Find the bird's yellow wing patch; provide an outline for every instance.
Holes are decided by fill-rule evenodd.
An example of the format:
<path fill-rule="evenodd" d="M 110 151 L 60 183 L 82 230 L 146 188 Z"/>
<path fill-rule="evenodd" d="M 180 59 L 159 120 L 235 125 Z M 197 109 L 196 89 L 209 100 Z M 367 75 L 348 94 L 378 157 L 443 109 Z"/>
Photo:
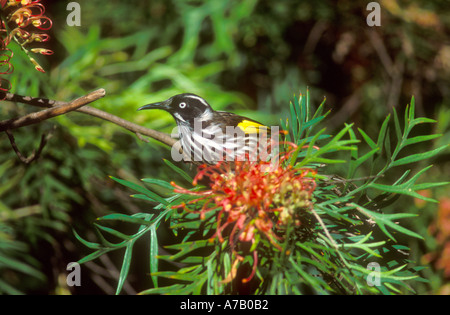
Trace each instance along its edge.
<path fill-rule="evenodd" d="M 247 120 L 242 120 L 237 126 L 242 129 L 245 133 L 255 133 L 266 132 L 268 131 L 268 127 L 266 126 L 253 121 Z"/>

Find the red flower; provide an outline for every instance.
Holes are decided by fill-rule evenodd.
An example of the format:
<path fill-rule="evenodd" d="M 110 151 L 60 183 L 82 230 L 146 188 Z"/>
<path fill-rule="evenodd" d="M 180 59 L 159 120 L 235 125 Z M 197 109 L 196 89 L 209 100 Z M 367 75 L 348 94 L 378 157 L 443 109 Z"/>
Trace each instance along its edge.
<path fill-rule="evenodd" d="M 45 11 L 45 7 L 37 0 L 0 0 L 1 9 L 5 19 L 0 22 L 0 54 L 1 58 L 0 63 L 0 74 L 10 74 L 14 70 L 11 64 L 12 52 L 6 47 L 13 39 L 29 56 L 28 46 L 31 42 L 44 42 L 50 39 L 47 34 L 38 32 L 35 30 L 49 30 L 52 25 L 51 19 L 44 15 Z M 0 91 L 6 92 L 11 88 L 8 80 L 0 78 Z M 50 50 L 41 48 L 32 48 L 30 52 L 48 55 L 54 53 Z M 30 56 L 30 60 L 38 71 L 45 72 L 35 59 Z"/>
<path fill-rule="evenodd" d="M 279 159 L 276 165 L 269 161 L 236 161 L 232 164 L 220 161 L 217 165 L 203 165 L 199 167 L 198 172 L 192 184 L 196 185 L 201 180 L 207 177 L 209 184 L 209 189 L 204 191 L 191 191 L 172 183 L 176 192 L 200 197 L 189 202 L 175 207 L 182 207 L 200 213 L 200 218 L 204 219 L 207 212 L 216 211 L 217 229 L 212 239 L 217 238 L 220 242 L 224 241 L 224 231 L 229 228 L 227 237 L 233 252 L 235 247 L 235 242 L 254 242 L 257 234 L 264 236 L 276 249 L 283 251 L 279 242 L 283 239 L 278 232 L 292 222 L 296 225 L 301 224 L 298 218 L 299 211 L 303 211 L 312 206 L 311 197 L 316 186 L 315 179 L 316 171 L 311 169 L 299 169 L 289 166 L 283 166 L 297 149 L 295 144 L 289 143 L 290 149 L 286 152 L 279 154 Z M 257 264 L 257 253 L 255 248 L 253 253 L 254 263 L 252 274 L 245 281 L 249 281 L 254 275 Z M 202 201 L 203 205 L 200 210 L 192 210 L 188 206 Z M 243 261 L 241 257 L 235 252 L 238 261 Z"/>

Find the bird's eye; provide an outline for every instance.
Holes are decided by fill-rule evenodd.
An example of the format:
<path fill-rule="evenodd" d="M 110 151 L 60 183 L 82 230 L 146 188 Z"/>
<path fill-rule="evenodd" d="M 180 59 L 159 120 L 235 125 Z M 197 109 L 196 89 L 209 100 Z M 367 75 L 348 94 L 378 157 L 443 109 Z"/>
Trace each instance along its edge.
<path fill-rule="evenodd" d="M 183 102 L 179 104 L 179 107 L 182 109 L 186 107 L 188 105 L 184 102 Z"/>

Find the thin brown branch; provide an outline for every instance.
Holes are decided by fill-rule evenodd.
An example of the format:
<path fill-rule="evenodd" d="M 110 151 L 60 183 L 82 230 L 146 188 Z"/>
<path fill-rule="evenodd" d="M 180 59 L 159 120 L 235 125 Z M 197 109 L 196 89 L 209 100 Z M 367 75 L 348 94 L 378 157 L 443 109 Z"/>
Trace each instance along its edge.
<path fill-rule="evenodd" d="M 9 120 L 0 121 L 0 131 L 4 131 L 18 128 L 26 126 L 33 124 L 39 123 L 47 119 L 58 116 L 77 109 L 98 99 L 105 95 L 105 89 L 99 89 L 86 95 L 76 99 L 69 103 L 63 104 L 33 113 L 17 118 L 7 119 Z"/>
<path fill-rule="evenodd" d="M 393 77 L 395 73 L 393 73 L 397 70 L 395 68 L 394 63 L 389 55 L 388 51 L 381 37 L 376 31 L 372 30 L 366 30 L 366 33 L 369 39 L 372 46 L 375 50 L 380 60 L 389 76 Z"/>
<path fill-rule="evenodd" d="M 134 133 L 150 137 L 167 145 L 171 146 L 175 144 L 176 140 L 172 138 L 168 134 L 144 127 L 136 124 L 101 110 L 89 106 L 85 106 L 80 108 L 76 109 L 77 112 L 81 112 L 113 123 Z M 35 98 L 27 96 L 23 96 L 10 93 L 6 93 L 5 100 L 10 101 L 17 102 L 40 107 L 51 108 L 63 105 L 68 103 L 57 101 L 41 98 Z"/>
<path fill-rule="evenodd" d="M 40 155 L 43 149 L 47 142 L 51 137 L 52 136 L 52 132 L 46 135 L 44 134 L 42 135 L 40 144 L 38 150 L 33 150 L 33 151 L 30 156 L 26 157 L 22 155 L 15 142 L 14 136 L 13 135 L 10 130 L 4 130 L 7 135 L 10 141 L 12 147 L 16 154 L 23 163 L 28 164 L 37 159 Z"/>
<path fill-rule="evenodd" d="M 151 129 L 141 126 L 126 120 L 119 117 L 98 109 L 88 106 L 86 106 L 77 110 L 77 111 L 111 122 L 130 131 L 134 133 L 138 133 L 142 135 L 150 137 L 163 143 L 169 146 L 171 146 L 175 144 L 177 140 L 173 139 L 168 134 Z"/>

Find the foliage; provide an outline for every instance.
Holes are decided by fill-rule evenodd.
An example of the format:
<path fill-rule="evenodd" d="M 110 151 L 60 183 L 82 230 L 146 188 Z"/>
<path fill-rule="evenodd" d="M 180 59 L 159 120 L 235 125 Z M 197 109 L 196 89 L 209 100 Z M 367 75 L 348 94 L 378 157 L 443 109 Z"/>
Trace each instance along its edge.
<path fill-rule="evenodd" d="M 53 135 L 49 141 L 59 143 L 59 146 L 47 145 L 37 160 L 27 165 L 21 162 L 15 155 L 7 141 L 0 143 L 0 150 L 5 153 L 0 156 L 0 277 L 2 281 L 0 292 L 9 294 L 39 292 L 51 282 L 56 282 L 59 273 L 42 274 L 47 269 L 61 270 L 61 265 L 65 266 L 71 261 L 75 260 L 73 251 L 78 251 L 75 238 L 71 235 L 71 227 L 90 223 L 93 218 L 106 212 L 108 203 L 116 203 L 120 196 L 109 190 L 105 181 L 109 166 L 107 154 L 90 145 L 80 152 L 75 139 L 60 126 L 56 124 L 49 130 L 41 126 L 29 127 L 33 132 L 24 129 L 15 132 L 17 139 L 21 139 L 19 147 L 24 155 L 28 154 L 35 145 L 36 134 Z"/>
<path fill-rule="evenodd" d="M 415 95 L 415 110 L 420 116 L 434 117 L 438 124 L 418 124 L 408 137 L 436 133 L 444 137 L 403 147 L 396 159 L 427 150 L 431 141 L 435 149 L 449 142 L 449 91 L 448 6 L 445 2 L 381 0 L 382 27 L 370 28 L 365 25 L 365 4 L 349 1 L 217 1 L 139 0 L 119 1 L 90 0 L 81 2 L 81 27 L 68 27 L 65 1 L 45 1 L 46 15 L 52 18 L 51 40 L 44 45 L 56 53 L 38 60 L 47 73 L 38 73 L 31 68 L 28 56 L 19 45 L 8 44 L 14 56 L 14 73 L 8 79 L 14 93 L 67 101 L 99 87 L 106 88 L 108 97 L 92 105 L 134 122 L 170 132 L 174 124 L 170 116 L 159 112 L 139 114 L 134 110 L 143 104 L 167 98 L 178 92 L 194 92 L 208 99 L 214 108 L 237 112 L 269 124 L 274 124 L 295 109 L 287 106 L 291 93 L 308 85 L 316 91 L 310 101 L 319 103 L 324 94 L 332 111 L 327 120 L 327 131 L 337 134 L 344 121 L 355 121 L 351 129 L 365 142 L 357 128 L 364 125 L 364 131 L 377 144 L 376 134 L 392 106 L 402 113 L 411 95 Z M 155 142 L 144 143 L 113 125 L 75 113 L 36 126 L 14 132 L 18 146 L 26 153 L 36 146 L 40 136 L 56 126 L 53 138 L 46 145 L 40 158 L 30 165 L 22 165 L 13 154 L 6 135 L 0 143 L 0 164 L 9 166 L 0 180 L 1 202 L 13 212 L 0 212 L 8 236 L 4 240 L 21 242 L 17 249 L 0 254 L 15 261 L 24 261 L 47 276 L 47 280 L 3 267 L 0 278 L 20 292 L 54 293 L 61 287 L 55 277 L 66 274 L 67 263 L 78 259 L 86 251 L 72 243 L 72 226 L 83 236 L 91 238 L 91 218 L 114 212 L 133 214 L 141 212 L 143 199 L 129 198 L 105 176 L 109 173 L 135 183 L 134 173 L 185 186 L 181 174 L 161 165 L 160 160 L 171 156 Z M 400 212 L 421 213 L 415 220 L 400 220 L 403 224 L 426 239 L 419 239 L 387 229 L 397 241 L 410 247 L 410 259 L 430 265 L 419 273 L 431 282 L 410 282 L 419 293 L 436 293 L 447 280 L 438 263 L 447 242 L 437 238 L 435 229 L 439 204 L 430 201 L 419 207 L 404 197 Z M 113 288 L 104 285 L 114 273 L 113 264 L 105 265 L 100 273 L 87 263 L 83 268 L 83 286 L 70 289 L 72 293 L 115 293 L 117 280 L 112 282 Z M 442 181 L 449 172 L 449 150 L 442 150 L 440 154 L 418 162 L 411 174 L 433 164 L 412 187 L 423 181 Z M 354 177 L 376 176 L 388 163 L 382 149 L 371 155 L 371 146 L 359 147 L 358 157 L 369 158 L 355 172 Z M 403 175 L 405 165 L 391 167 L 372 184 L 381 185 L 393 183 Z M 1 115 L 8 117 L 28 112 L 27 106 L 2 102 Z M 350 178 L 348 163 L 327 164 L 327 173 Z M 135 279 L 137 290 L 148 287 L 147 279 L 131 266 L 128 279 Z M 436 187 L 427 195 L 442 201 L 450 192 L 444 187 Z M 179 240 L 167 240 L 163 229 L 168 221 L 161 221 L 158 231 L 160 244 L 176 244 Z M 360 185 L 362 181 L 346 182 L 334 175 L 330 181 L 340 187 Z M 308 126 L 312 120 L 296 129 L 305 132 L 300 140 L 317 135 Z M 334 158 L 346 160 L 350 151 L 330 152 Z M 117 254 L 100 256 L 99 263 L 104 263 L 107 258 L 116 263 Z M 19 209 L 32 209 L 24 216 L 9 216 Z M 152 190 L 163 195 L 168 190 L 150 183 Z M 396 202 L 384 209 L 389 213 L 395 213 Z M 100 277 L 105 281 L 93 284 L 87 280 Z M 327 141 L 325 131 L 315 141 Z M 25 48 L 42 47 L 41 43 L 35 42 Z M 370 160 L 379 163 L 371 172 Z M 171 281 L 160 277 L 159 286 Z M 133 293 L 125 283 L 122 292 Z M 362 190 L 354 194 L 355 198 L 365 195 Z M 158 268 L 165 270 L 165 261 L 161 261 Z M 184 165 L 178 165 L 190 174 L 190 169 Z M 377 187 L 367 188 L 368 196 Z M 2 62 L 2 72 L 9 66 Z M 302 149 L 298 156 L 306 156 Z"/>
<path fill-rule="evenodd" d="M 261 294 L 339 293 L 344 294 L 362 294 L 371 293 L 394 294 L 413 290 L 406 280 L 420 279 L 417 273 L 421 268 L 407 258 L 408 247 L 396 241 L 401 236 L 423 238 L 418 234 L 401 225 L 396 221 L 417 216 L 406 212 L 384 213 L 384 209 L 403 194 L 434 202 L 431 198 L 420 195 L 416 191 L 444 185 L 449 183 L 415 183 L 429 167 L 424 168 L 408 179 L 409 169 L 391 184 L 380 183 L 382 178 L 392 168 L 428 159 L 443 150 L 447 145 L 425 152 L 396 158 L 405 146 L 433 139 L 436 135 L 409 137 L 412 128 L 419 124 L 435 122 L 426 118 L 415 118 L 414 97 L 406 112 L 403 131 L 394 111 L 394 125 L 397 142 L 392 152 L 387 117 L 375 143 L 363 130 L 358 130 L 369 149 L 369 153 L 359 154 L 360 142 L 349 124 L 334 136 L 324 134 L 325 129 L 312 132 L 327 115 L 322 113 L 322 104 L 314 115 L 310 114 L 309 94 L 301 95 L 291 103 L 291 115 L 284 125 L 289 127 L 289 137 L 294 149 L 282 156 L 282 171 L 255 173 L 246 172 L 245 163 L 231 170 L 218 166 L 200 168 L 194 180 L 171 163 L 166 163 L 195 186 L 187 190 L 168 182 L 155 179 L 144 179 L 143 181 L 166 191 L 166 196 L 157 194 L 151 189 L 124 180 L 113 178 L 118 182 L 138 192 L 134 197 L 156 203 L 157 215 L 141 213 L 130 216 L 122 214 L 109 215 L 99 218 L 100 223 L 94 224 L 100 236 L 99 243 L 89 242 L 77 235 L 81 242 L 95 251 L 79 261 L 90 261 L 109 251 L 126 247 L 116 293 L 120 292 L 130 266 L 133 244 L 146 232 L 150 233 L 150 271 L 154 287 L 142 293 L 191 294 L 251 293 Z M 291 169 L 315 184 L 310 201 L 305 196 L 296 202 L 294 196 L 307 188 L 292 178 L 278 187 L 275 180 L 266 181 L 266 176 L 282 176 Z M 156 230 L 164 218 L 179 241 L 166 247 L 172 254 L 158 255 Z M 229 182 L 241 176 L 254 185 L 266 186 L 280 198 L 270 197 L 254 190 L 253 186 L 227 189 Z M 138 225 L 138 231 L 132 235 L 127 235 L 104 224 L 110 220 L 124 221 Z M 329 174 L 328 165 L 347 162 L 350 176 L 346 179 Z M 380 265 L 379 285 L 369 284 L 373 263 Z M 374 165 L 364 179 L 354 178 L 355 171 L 364 165 Z M 158 269 L 161 261 L 175 262 L 182 265 L 176 271 Z M 228 202 L 227 198 L 242 198 L 255 192 L 252 203 Z M 351 158 L 343 161 L 332 156 L 348 150 Z M 206 174 L 209 179 L 209 187 L 197 184 Z M 112 235 L 121 240 L 116 244 L 107 240 L 106 235 Z M 172 280 L 171 284 L 159 285 L 159 277 Z M 280 215 L 290 208 L 295 215 L 285 218 Z M 363 181 L 358 187 L 353 181 Z M 305 171 L 305 167 L 315 171 Z M 286 203 L 279 201 L 285 197 Z M 291 188 L 287 191 L 288 182 Z"/>
<path fill-rule="evenodd" d="M 24 207 L 14 212 L 4 203 L 0 201 L 0 208 L 1 212 L 0 223 L 0 293 L 15 294 L 23 293 L 17 288 L 16 279 L 19 278 L 18 273 L 35 279 L 37 282 L 45 280 L 45 275 L 36 268 L 39 267 L 39 263 L 27 255 L 29 248 L 27 244 L 16 239 L 14 230 L 8 223 L 9 220 L 17 219 L 21 216 L 26 216 L 40 211 L 39 206 Z M 16 186 L 23 175 L 23 171 L 13 176 L 8 176 L 8 185 L 1 185 L 0 197 Z M 13 160 L 3 162 L 0 166 L 0 177 L 4 177 L 7 170 L 13 165 Z"/>

